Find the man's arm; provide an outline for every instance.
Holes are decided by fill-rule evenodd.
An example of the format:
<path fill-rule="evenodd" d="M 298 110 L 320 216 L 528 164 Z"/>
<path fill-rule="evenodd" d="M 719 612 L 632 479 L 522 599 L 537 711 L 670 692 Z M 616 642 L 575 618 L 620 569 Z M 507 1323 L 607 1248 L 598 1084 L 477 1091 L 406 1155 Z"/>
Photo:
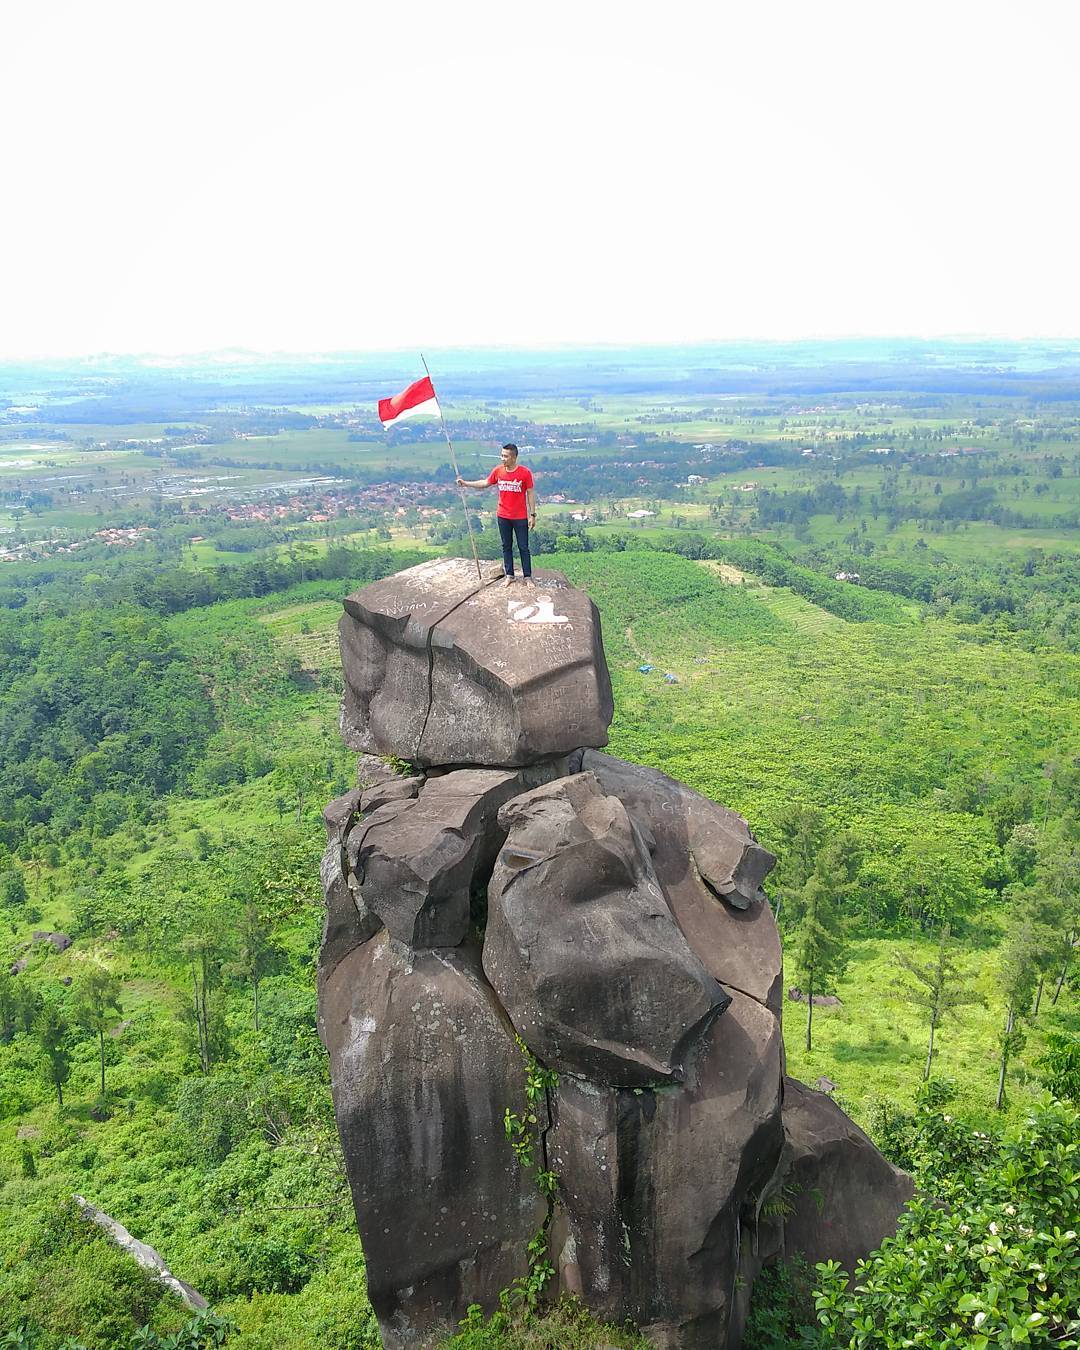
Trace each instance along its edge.
<path fill-rule="evenodd" d="M 472 480 L 466 480 L 459 475 L 456 480 L 457 485 L 469 488 L 480 489 L 489 486 L 488 479 Z"/>
<path fill-rule="evenodd" d="M 531 524 L 531 526 L 535 526 L 537 515 L 535 488 L 529 487 L 526 492 L 527 508 Z"/>

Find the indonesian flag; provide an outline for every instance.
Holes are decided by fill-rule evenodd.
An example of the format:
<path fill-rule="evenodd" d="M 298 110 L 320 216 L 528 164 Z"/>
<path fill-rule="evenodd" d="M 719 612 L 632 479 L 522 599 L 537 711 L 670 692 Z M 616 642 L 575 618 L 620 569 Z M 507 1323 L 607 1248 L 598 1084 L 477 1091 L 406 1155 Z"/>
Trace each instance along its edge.
<path fill-rule="evenodd" d="M 378 412 L 384 428 L 406 418 L 423 415 L 440 415 L 440 409 L 430 377 L 426 376 L 407 387 L 401 394 L 378 401 Z"/>

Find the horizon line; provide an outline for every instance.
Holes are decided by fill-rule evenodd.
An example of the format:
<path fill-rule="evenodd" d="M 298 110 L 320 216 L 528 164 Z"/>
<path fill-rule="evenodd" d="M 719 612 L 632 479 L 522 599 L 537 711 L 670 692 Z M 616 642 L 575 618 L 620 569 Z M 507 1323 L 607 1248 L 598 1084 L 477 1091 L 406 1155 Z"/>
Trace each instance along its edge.
<path fill-rule="evenodd" d="M 707 338 L 617 340 L 589 339 L 561 341 L 514 342 L 425 343 L 425 349 L 434 352 L 534 353 L 608 350 L 628 352 L 655 349 L 739 347 L 746 345 L 784 346 L 812 344 L 822 346 L 857 343 L 891 342 L 919 344 L 948 343 L 958 345 L 1037 343 L 1080 350 L 1080 335 L 1066 336 L 1037 333 L 1012 334 L 989 332 L 946 332 L 929 334 L 885 332 L 855 332 L 825 335 L 748 336 Z M 54 361 L 159 360 L 163 361 L 247 357 L 272 358 L 382 356 L 416 355 L 412 346 L 307 346 L 293 347 L 226 344 L 220 346 L 179 349 L 108 349 L 18 354 L 0 353 L 0 364 L 38 364 Z"/>

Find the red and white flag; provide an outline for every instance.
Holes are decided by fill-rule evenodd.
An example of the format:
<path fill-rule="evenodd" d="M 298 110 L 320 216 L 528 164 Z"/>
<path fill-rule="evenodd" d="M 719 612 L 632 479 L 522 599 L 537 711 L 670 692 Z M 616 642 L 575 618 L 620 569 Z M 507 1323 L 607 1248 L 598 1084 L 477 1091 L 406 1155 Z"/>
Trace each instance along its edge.
<path fill-rule="evenodd" d="M 440 409 L 430 376 L 426 376 L 407 387 L 401 394 L 378 401 L 378 412 L 384 428 L 408 417 L 424 415 L 440 416 Z"/>

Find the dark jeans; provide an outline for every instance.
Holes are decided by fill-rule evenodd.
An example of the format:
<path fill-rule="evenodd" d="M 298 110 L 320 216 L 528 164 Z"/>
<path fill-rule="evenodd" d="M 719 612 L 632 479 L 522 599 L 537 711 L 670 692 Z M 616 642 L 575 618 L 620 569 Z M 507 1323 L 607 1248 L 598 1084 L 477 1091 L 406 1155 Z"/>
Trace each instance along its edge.
<path fill-rule="evenodd" d="M 504 572 L 507 577 L 514 576 L 513 542 L 516 534 L 517 543 L 524 577 L 531 577 L 531 556 L 528 539 L 529 532 L 527 519 L 509 519 L 499 516 L 497 520 L 502 542 Z"/>

